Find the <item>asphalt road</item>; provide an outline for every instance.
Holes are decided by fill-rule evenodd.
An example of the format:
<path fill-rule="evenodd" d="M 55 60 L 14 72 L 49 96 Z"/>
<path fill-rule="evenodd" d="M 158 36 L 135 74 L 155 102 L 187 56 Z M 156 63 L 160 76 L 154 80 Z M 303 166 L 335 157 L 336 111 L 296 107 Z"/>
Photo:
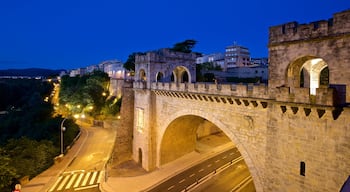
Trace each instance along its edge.
<path fill-rule="evenodd" d="M 182 172 L 156 186 L 149 190 L 151 192 L 176 192 L 181 191 L 190 186 L 194 184 L 204 178 L 209 174 L 214 174 L 214 171 L 226 164 L 240 157 L 241 155 L 237 149 L 238 148 L 232 148 L 206 160 L 205 161 Z"/>
<path fill-rule="evenodd" d="M 102 171 L 105 163 L 107 162 L 114 143 L 114 130 L 110 129 L 95 127 L 82 128 L 82 131 L 87 131 L 87 137 L 83 143 L 80 147 L 78 152 L 71 162 L 58 178 L 54 184 L 49 190 L 49 192 L 67 191 L 76 191 L 78 190 L 82 192 L 98 192 L 99 184 L 104 175 Z"/>
<path fill-rule="evenodd" d="M 201 191 L 210 192 L 229 192 L 237 186 L 245 179 L 250 176 L 249 170 L 243 160 L 237 163 L 232 165 L 225 169 L 221 172 L 202 183 L 201 185 L 190 191 L 193 192 L 203 192 Z M 255 192 L 255 188 L 253 183 L 252 181 L 246 186 L 239 191 L 250 192 Z"/>

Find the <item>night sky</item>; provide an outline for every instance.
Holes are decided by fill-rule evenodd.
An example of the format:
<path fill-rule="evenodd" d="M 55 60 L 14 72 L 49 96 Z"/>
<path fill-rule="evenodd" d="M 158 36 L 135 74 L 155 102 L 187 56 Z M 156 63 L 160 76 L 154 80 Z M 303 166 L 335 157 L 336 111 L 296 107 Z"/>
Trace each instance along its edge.
<path fill-rule="evenodd" d="M 0 0 L 0 69 L 17 68 L 27 68 L 72 69 L 100 63 L 106 60 L 116 59 L 125 62 L 129 54 L 136 52 L 143 52 L 162 48 L 171 47 L 176 43 L 189 39 L 193 39 L 197 41 L 194 51 L 206 54 L 220 52 L 224 52 L 226 46 L 231 45 L 235 42 L 249 48 L 252 57 L 268 57 L 268 27 L 294 21 L 301 23 L 307 23 L 319 20 L 326 20 L 332 17 L 334 13 L 350 9 L 350 0 L 295 0 L 291 1 L 271 0 L 245 0 L 241 1 L 229 0 L 102 0 Z"/>

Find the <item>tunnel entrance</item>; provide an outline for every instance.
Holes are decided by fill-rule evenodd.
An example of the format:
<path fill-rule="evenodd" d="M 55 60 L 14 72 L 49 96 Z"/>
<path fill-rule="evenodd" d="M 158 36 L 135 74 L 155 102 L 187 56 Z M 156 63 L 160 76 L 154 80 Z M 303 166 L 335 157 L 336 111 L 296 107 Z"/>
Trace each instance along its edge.
<path fill-rule="evenodd" d="M 163 136 L 161 147 L 160 161 L 160 165 L 168 163 L 184 155 L 195 151 L 199 152 L 203 152 L 208 150 L 213 147 L 217 147 L 219 145 L 230 143 L 230 139 L 215 125 L 209 121 L 203 118 L 197 116 L 191 115 L 187 115 L 178 118 L 171 122 Z"/>
<path fill-rule="evenodd" d="M 171 122 L 164 133 L 161 143 L 160 150 L 160 166 L 164 166 L 167 164 L 176 163 L 176 161 L 181 159 L 195 156 L 200 158 L 217 153 L 218 154 L 226 150 L 235 148 L 235 145 L 232 141 L 218 126 L 206 119 L 195 115 L 186 115 L 177 118 Z M 250 173 L 247 166 L 244 161 L 240 153 L 238 152 L 241 159 L 239 162 L 239 166 L 244 167 L 245 171 L 243 174 L 250 176 Z M 255 191 L 255 188 L 253 182 L 250 182 L 251 188 L 252 189 L 248 191 Z M 234 172 L 238 169 L 235 168 L 230 171 Z M 194 159 L 197 161 L 199 159 Z"/>

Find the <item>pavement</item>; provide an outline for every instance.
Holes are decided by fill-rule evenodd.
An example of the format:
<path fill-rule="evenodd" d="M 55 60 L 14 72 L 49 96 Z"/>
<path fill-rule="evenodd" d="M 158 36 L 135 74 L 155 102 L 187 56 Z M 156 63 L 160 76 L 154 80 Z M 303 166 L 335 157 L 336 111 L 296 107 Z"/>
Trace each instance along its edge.
<path fill-rule="evenodd" d="M 107 169 L 106 172 L 107 176 L 105 181 L 101 181 L 100 186 L 100 190 L 104 192 L 133 192 L 146 191 L 153 186 L 198 163 L 213 156 L 218 153 L 232 147 L 232 142 L 228 142 L 222 135 L 216 135 L 205 139 L 197 145 L 197 150 L 182 157 L 170 163 L 164 165 L 155 170 L 148 172 L 144 170 L 136 163 L 131 160 L 128 162 L 124 163 L 125 167 L 124 172 L 113 172 L 113 168 L 120 166 L 120 162 L 114 165 L 110 165 L 111 169 Z M 87 133 L 82 130 L 80 137 L 64 156 L 62 157 L 61 161 L 56 163 L 45 171 L 38 175 L 22 186 L 21 192 L 46 192 L 55 182 L 60 174 L 66 169 L 76 156 L 87 137 Z M 127 166 L 128 163 L 132 166 Z"/>

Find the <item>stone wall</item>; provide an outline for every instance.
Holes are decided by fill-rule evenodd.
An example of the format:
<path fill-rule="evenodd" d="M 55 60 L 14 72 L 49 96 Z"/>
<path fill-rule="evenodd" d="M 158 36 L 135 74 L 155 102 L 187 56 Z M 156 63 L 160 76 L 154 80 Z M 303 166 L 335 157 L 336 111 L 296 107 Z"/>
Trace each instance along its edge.
<path fill-rule="evenodd" d="M 281 25 L 270 28 L 269 51 L 269 82 L 268 84 L 270 88 L 286 87 L 290 87 L 293 93 L 295 87 L 299 87 L 301 85 L 296 85 L 290 77 L 288 73 L 293 66 L 300 65 L 307 60 L 315 58 L 320 58 L 324 60 L 329 69 L 329 87 L 334 87 L 340 95 L 343 89 L 350 90 L 350 69 L 349 71 L 350 61 L 350 10 L 334 14 L 334 17 L 328 21 L 312 22 L 314 23 L 300 25 L 295 22 Z M 339 100 L 333 102 L 337 103 L 340 100 L 344 100 L 340 105 L 343 105 L 350 102 L 350 91 L 349 91 L 344 94 L 344 98 L 338 98 Z M 338 90 L 337 87 L 342 89 Z"/>
<path fill-rule="evenodd" d="M 134 92 L 132 88 L 132 83 L 128 82 L 125 82 L 123 88 L 123 93 L 121 109 L 120 114 L 120 120 L 117 121 L 119 122 L 116 127 L 117 131 L 116 132 L 116 141 L 115 145 L 114 152 L 115 159 L 122 161 L 123 159 L 120 158 L 126 157 L 127 158 L 131 156 L 132 152 L 132 143 L 133 133 L 134 111 Z"/>
<path fill-rule="evenodd" d="M 316 109 L 311 109 L 310 114 L 305 114 L 303 110 L 296 112 L 292 110 L 291 106 L 287 106 L 287 109 L 284 113 L 280 105 L 276 103 L 269 108 L 268 119 L 268 125 L 266 134 L 267 138 L 266 155 L 266 165 L 263 171 L 265 175 L 264 185 L 264 191 L 308 191 L 312 192 L 327 191 L 339 191 L 342 185 L 350 173 L 350 131 L 350 111 L 347 107 L 338 119 L 334 120 L 331 110 L 326 110 L 321 119 Z M 300 163 L 305 162 L 305 176 L 300 175 Z"/>

